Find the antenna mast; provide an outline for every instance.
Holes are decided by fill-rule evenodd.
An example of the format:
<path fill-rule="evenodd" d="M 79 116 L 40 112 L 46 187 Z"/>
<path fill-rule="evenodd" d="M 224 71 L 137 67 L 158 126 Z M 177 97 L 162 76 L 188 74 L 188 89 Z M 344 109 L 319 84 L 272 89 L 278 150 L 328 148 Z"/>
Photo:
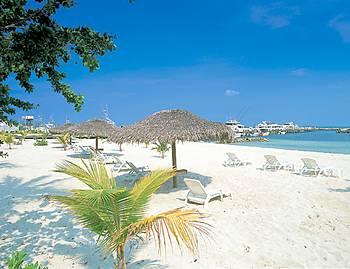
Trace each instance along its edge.
<path fill-rule="evenodd" d="M 108 123 L 115 124 L 114 121 L 109 118 L 109 114 L 108 105 L 105 105 L 105 107 L 102 112 L 103 116 L 103 117 Z"/>

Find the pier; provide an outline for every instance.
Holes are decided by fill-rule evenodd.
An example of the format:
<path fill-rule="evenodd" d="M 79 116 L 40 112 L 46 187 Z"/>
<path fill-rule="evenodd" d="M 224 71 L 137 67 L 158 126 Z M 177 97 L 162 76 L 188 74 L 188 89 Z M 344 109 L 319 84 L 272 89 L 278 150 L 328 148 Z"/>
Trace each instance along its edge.
<path fill-rule="evenodd" d="M 350 133 L 350 128 L 344 128 L 340 129 L 337 129 L 336 132 L 339 133 Z"/>

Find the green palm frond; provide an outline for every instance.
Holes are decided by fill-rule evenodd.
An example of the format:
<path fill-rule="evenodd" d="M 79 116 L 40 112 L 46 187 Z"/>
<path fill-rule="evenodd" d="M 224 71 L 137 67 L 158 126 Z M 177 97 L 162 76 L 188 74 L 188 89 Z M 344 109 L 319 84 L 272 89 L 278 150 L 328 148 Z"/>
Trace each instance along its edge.
<path fill-rule="evenodd" d="M 10 134 L 5 134 L 4 138 L 4 142 L 7 144 L 11 144 L 13 143 L 15 138 L 14 139 L 14 135 Z"/>
<path fill-rule="evenodd" d="M 52 200 L 60 202 L 71 211 L 73 215 L 75 215 L 82 226 L 88 228 L 100 236 L 100 243 L 108 250 L 112 250 L 110 247 L 115 240 L 115 236 L 121 230 L 128 225 L 129 216 L 133 206 L 133 199 L 128 190 L 124 190 L 73 190 L 71 197 L 61 196 L 52 196 Z"/>
<path fill-rule="evenodd" d="M 100 162 L 92 161 L 86 162 L 82 159 L 83 167 L 80 166 L 70 161 L 66 161 L 56 166 L 55 172 L 59 172 L 76 178 L 88 186 L 93 189 L 112 189 L 116 188 L 116 183 L 115 179 L 109 176 L 107 170 L 104 165 Z"/>
<path fill-rule="evenodd" d="M 21 136 L 26 137 L 28 134 L 29 133 L 28 130 L 20 130 L 19 133 Z"/>
<path fill-rule="evenodd" d="M 145 208 L 151 197 L 151 195 L 155 193 L 160 187 L 162 185 L 171 178 L 175 176 L 176 172 L 172 169 L 166 170 L 157 170 L 152 172 L 146 176 L 136 182 L 131 191 L 132 196 L 133 194 L 134 203 L 133 212 L 135 215 L 139 214 L 143 214 L 146 208 Z"/>
<path fill-rule="evenodd" d="M 125 193 L 126 189 L 94 189 L 92 190 L 71 190 L 72 195 L 73 194 L 75 198 L 83 200 L 88 202 L 90 205 L 99 207 L 108 206 L 111 200 L 115 199 L 115 196 L 117 196 L 121 193 Z"/>
<path fill-rule="evenodd" d="M 63 145 L 65 150 L 66 150 L 67 147 L 69 143 L 70 139 L 70 137 L 71 137 L 69 133 L 66 133 L 66 134 L 58 136 L 57 139 L 58 142 Z"/>
<path fill-rule="evenodd" d="M 104 234 L 106 230 L 107 224 L 104 220 L 103 215 L 98 207 L 91 206 L 87 203 L 84 202 L 80 199 L 73 197 L 57 196 L 53 196 L 49 198 L 60 203 L 64 205 L 68 209 L 72 212 L 72 214 L 76 216 L 78 220 L 82 225 L 84 227 L 89 228 L 93 232 L 100 236 Z"/>
<path fill-rule="evenodd" d="M 154 147 L 153 146 L 152 150 L 156 150 L 159 154 L 160 153 L 162 158 L 164 158 L 166 152 L 169 151 L 170 147 L 169 148 L 168 144 L 158 141 L 158 142 L 153 143 Z"/>
<path fill-rule="evenodd" d="M 58 136 L 57 139 L 57 141 L 63 145 L 66 145 L 68 143 L 65 139 L 64 136 Z"/>
<path fill-rule="evenodd" d="M 162 248 L 166 249 L 167 242 L 172 245 L 174 240 L 181 250 L 183 245 L 194 254 L 198 254 L 198 235 L 209 237 L 210 235 L 210 225 L 203 221 L 206 216 L 195 209 L 191 209 L 185 210 L 181 208 L 176 209 L 172 210 L 145 218 L 137 222 L 132 224 L 126 228 L 128 237 L 132 237 L 141 233 L 146 233 L 146 239 L 153 237 L 156 241 L 156 243 L 160 253 Z M 124 230 L 119 234 L 123 235 Z"/>

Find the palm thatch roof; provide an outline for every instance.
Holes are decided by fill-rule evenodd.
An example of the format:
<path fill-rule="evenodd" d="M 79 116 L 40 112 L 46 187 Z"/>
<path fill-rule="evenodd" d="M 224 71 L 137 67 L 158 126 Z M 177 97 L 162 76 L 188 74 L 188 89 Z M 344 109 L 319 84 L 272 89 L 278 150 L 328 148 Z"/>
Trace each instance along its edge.
<path fill-rule="evenodd" d="M 164 110 L 153 114 L 144 120 L 137 123 L 123 128 L 118 132 L 108 138 L 112 141 L 118 143 L 132 142 L 133 143 L 147 143 L 156 141 L 160 141 L 164 143 L 172 143 L 178 141 L 191 141 L 216 140 L 220 140 L 221 138 L 230 139 L 234 137 L 233 131 L 228 127 L 221 123 L 211 122 L 194 115 L 190 112 L 182 110 Z"/>
<path fill-rule="evenodd" d="M 95 119 L 93 119 L 76 125 L 70 129 L 70 132 L 74 135 L 82 136 L 97 137 L 108 137 L 112 134 L 118 133 L 118 132 L 121 128 L 117 127 L 116 125 L 105 120 Z"/>
<path fill-rule="evenodd" d="M 75 124 L 70 123 L 66 123 L 66 124 L 49 129 L 49 132 L 52 134 L 62 134 L 70 132 L 71 128 L 75 126 Z"/>

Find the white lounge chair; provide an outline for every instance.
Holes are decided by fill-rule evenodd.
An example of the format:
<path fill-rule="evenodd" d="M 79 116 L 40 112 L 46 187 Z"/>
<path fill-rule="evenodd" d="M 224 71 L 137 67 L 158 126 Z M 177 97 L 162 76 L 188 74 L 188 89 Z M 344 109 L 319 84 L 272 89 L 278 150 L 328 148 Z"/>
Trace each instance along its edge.
<path fill-rule="evenodd" d="M 186 203 L 191 202 L 201 204 L 205 207 L 206 207 L 210 200 L 215 199 L 213 198 L 220 197 L 221 202 L 223 199 L 223 194 L 221 190 L 215 191 L 207 191 L 203 186 L 200 181 L 186 178 L 185 177 L 184 181 L 186 185 L 189 189 L 189 191 L 186 197 Z"/>
<path fill-rule="evenodd" d="M 320 168 L 316 160 L 309 158 L 303 158 L 301 159 L 304 165 L 300 171 L 300 175 L 312 175 L 317 176 L 321 175 L 328 176 L 334 176 L 339 177 L 341 176 L 341 172 L 340 170 L 333 167 L 330 167 Z"/>
<path fill-rule="evenodd" d="M 150 169 L 146 166 L 140 167 L 135 166 L 132 162 L 126 161 L 115 165 L 112 169 L 117 172 L 117 174 L 122 171 L 129 171 L 129 174 L 133 174 L 140 175 L 147 173 L 149 170 Z"/>
<path fill-rule="evenodd" d="M 72 149 L 74 152 L 79 154 L 83 156 L 91 156 L 91 152 L 88 146 L 76 145 L 72 145 Z"/>
<path fill-rule="evenodd" d="M 247 162 L 244 162 L 239 159 L 236 155 L 237 154 L 228 152 L 225 154 L 229 157 L 228 158 L 224 163 L 224 166 L 228 166 L 233 167 L 249 165 L 251 163 Z"/>
<path fill-rule="evenodd" d="M 96 160 L 100 161 L 104 164 L 109 164 L 122 165 L 124 162 L 117 157 L 118 156 L 103 153 L 98 150 L 96 150 L 91 147 L 89 147 L 89 149 L 93 158 Z"/>
<path fill-rule="evenodd" d="M 300 174 L 303 175 L 312 175 L 317 176 L 322 173 L 321 172 L 322 170 L 317 163 L 316 160 L 309 158 L 302 158 L 303 166 L 301 170 L 300 169 Z"/>
<path fill-rule="evenodd" d="M 294 165 L 289 163 L 282 163 L 273 155 L 264 155 L 266 162 L 263 166 L 263 170 L 282 170 L 282 169 L 290 171 L 294 171 Z"/>
<path fill-rule="evenodd" d="M 140 175 L 145 173 L 149 171 L 148 167 L 146 166 L 140 167 L 136 167 L 132 162 L 126 161 L 126 164 L 130 167 L 130 171 L 129 174 L 135 174 Z"/>
<path fill-rule="evenodd" d="M 79 144 L 73 144 L 70 146 L 70 150 L 71 149 L 75 152 L 77 153 L 81 151 L 80 146 Z"/>

